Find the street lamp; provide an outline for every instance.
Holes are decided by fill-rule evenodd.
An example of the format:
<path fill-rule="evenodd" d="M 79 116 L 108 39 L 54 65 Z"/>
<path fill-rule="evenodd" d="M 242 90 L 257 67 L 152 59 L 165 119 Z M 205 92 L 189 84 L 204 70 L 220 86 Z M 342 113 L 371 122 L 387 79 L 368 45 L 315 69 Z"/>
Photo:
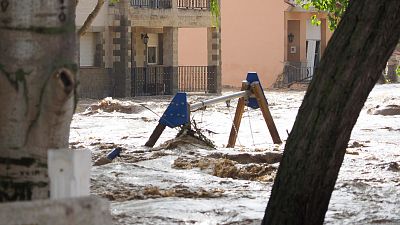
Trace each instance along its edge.
<path fill-rule="evenodd" d="M 146 46 L 148 43 L 149 38 L 147 33 L 143 34 L 141 34 L 141 38 L 143 39 L 143 42 Z"/>
<path fill-rule="evenodd" d="M 149 38 L 147 33 L 143 34 L 141 34 L 141 39 L 142 39 L 145 46 L 145 67 L 147 67 L 147 50 L 148 52 L 147 46 Z"/>
<path fill-rule="evenodd" d="M 148 86 L 147 81 L 148 83 L 147 74 L 147 65 L 148 61 L 147 57 L 148 53 L 147 54 L 148 48 L 147 46 L 149 38 L 146 32 L 145 34 L 141 34 L 141 39 L 142 39 L 145 46 L 145 52 L 144 69 L 144 90 L 147 95 L 147 84 Z"/>

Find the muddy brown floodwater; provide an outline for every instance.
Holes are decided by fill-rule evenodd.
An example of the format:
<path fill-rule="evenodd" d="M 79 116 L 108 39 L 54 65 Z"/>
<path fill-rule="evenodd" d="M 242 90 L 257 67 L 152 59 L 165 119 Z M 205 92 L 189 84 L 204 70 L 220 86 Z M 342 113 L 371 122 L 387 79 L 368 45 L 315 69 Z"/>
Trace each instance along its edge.
<path fill-rule="evenodd" d="M 209 107 L 204 111 L 197 111 L 191 115 L 207 137 L 215 142 L 216 149 L 208 147 L 201 142 L 188 137 L 174 139 L 178 131 L 167 128 L 154 148 L 148 148 L 143 146 L 158 122 L 159 117 L 169 104 L 170 97 L 144 97 L 132 99 L 106 99 L 102 101 L 84 100 L 80 102 L 71 126 L 70 146 L 74 149 L 88 148 L 92 151 L 93 162 L 99 162 L 92 169 L 91 186 L 92 193 L 110 200 L 113 219 L 116 224 L 260 224 L 285 145 L 274 145 L 260 111 L 246 108 L 235 149 L 225 148 L 228 138 L 235 110 L 236 101 L 231 102 L 231 108 L 222 103 Z M 377 85 L 370 95 L 360 115 L 352 134 L 326 216 L 325 224 L 400 224 L 400 84 Z M 269 102 L 272 115 L 282 139 L 286 140 L 296 117 L 297 111 L 305 93 L 301 91 L 266 91 L 265 94 Z M 101 161 L 114 147 L 122 147 L 121 156 L 110 163 Z M 189 97 L 191 103 L 214 97 L 210 95 L 198 95 Z"/>

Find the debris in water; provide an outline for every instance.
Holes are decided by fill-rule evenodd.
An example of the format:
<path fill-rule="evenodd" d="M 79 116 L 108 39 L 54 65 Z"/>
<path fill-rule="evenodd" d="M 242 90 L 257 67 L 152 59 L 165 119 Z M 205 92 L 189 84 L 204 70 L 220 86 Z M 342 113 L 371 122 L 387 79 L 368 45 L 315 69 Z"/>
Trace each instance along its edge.
<path fill-rule="evenodd" d="M 357 148 L 366 147 L 366 146 L 356 141 L 355 141 L 349 146 L 347 147 L 350 148 Z"/>
<path fill-rule="evenodd" d="M 242 166 L 238 166 L 238 164 L 231 160 L 225 159 L 217 159 L 212 175 L 224 178 L 242 179 L 247 180 L 255 180 L 259 181 L 272 182 L 275 177 L 277 168 L 270 165 L 262 164 L 250 164 Z"/>
<path fill-rule="evenodd" d="M 117 147 L 105 157 L 100 157 L 99 159 L 95 161 L 94 166 L 98 166 L 103 165 L 110 163 L 117 157 L 121 157 L 120 152 L 121 154 L 122 149 L 121 147 Z"/>
<path fill-rule="evenodd" d="M 100 112 L 114 112 L 127 113 L 129 114 L 134 113 L 138 113 L 142 111 L 143 111 L 143 107 L 130 101 L 121 101 L 108 97 L 103 99 L 99 102 L 91 105 L 81 114 L 86 115 L 91 115 Z"/>
<path fill-rule="evenodd" d="M 346 154 L 353 155 L 359 155 L 359 152 L 352 150 L 347 149 L 346 152 Z"/>
<path fill-rule="evenodd" d="M 202 170 L 209 168 L 213 161 L 213 159 L 204 158 L 196 159 L 191 159 L 184 157 L 178 157 L 174 162 L 172 165 L 172 168 L 181 169 L 188 169 L 199 168 Z"/>
<path fill-rule="evenodd" d="M 207 149 L 208 148 L 215 149 L 216 147 L 213 141 L 208 138 L 202 133 L 202 129 L 198 128 L 196 123 L 193 119 L 192 124 L 192 126 L 182 126 L 179 131 L 175 138 L 164 143 L 160 145 L 161 146 L 155 149 L 174 149 L 180 147 L 184 147 L 184 148 L 188 145 L 194 145 L 198 147 Z M 204 131 L 211 132 L 207 130 L 206 130 Z"/>
<path fill-rule="evenodd" d="M 204 149 L 210 148 L 206 143 L 199 139 L 190 135 L 184 134 L 180 135 L 180 136 L 173 139 L 169 140 L 165 142 L 155 149 L 173 149 L 181 147 L 185 149 L 187 149 L 186 147 L 189 145 L 196 146 L 200 148 L 206 148 Z"/>
<path fill-rule="evenodd" d="M 122 202 L 124 201 L 141 199 L 158 198 L 172 197 L 193 198 L 215 198 L 222 197 L 225 191 L 219 188 L 215 188 L 207 190 L 200 187 L 192 190 L 188 187 L 181 185 L 176 185 L 172 188 L 162 189 L 159 187 L 150 185 L 143 187 L 123 187 L 119 189 L 115 189 L 106 191 L 98 194 L 100 196 L 106 198 L 111 201 L 118 201 Z"/>
<path fill-rule="evenodd" d="M 101 158 L 97 159 L 93 165 L 95 166 L 99 166 L 111 163 L 113 161 L 111 160 L 106 157 L 99 157 Z"/>
<path fill-rule="evenodd" d="M 182 135 L 187 135 L 195 138 L 199 140 L 207 146 L 211 148 L 216 149 L 216 147 L 213 141 L 208 138 L 203 134 L 203 130 L 209 133 L 216 133 L 206 129 L 202 129 L 198 127 L 196 121 L 192 119 L 191 122 L 191 126 L 182 126 L 180 130 L 177 135 L 177 137 L 184 136 Z"/>
<path fill-rule="evenodd" d="M 398 105 L 386 105 L 388 106 L 380 107 L 378 104 L 375 108 L 369 109 L 368 109 L 367 113 L 373 115 L 381 115 L 385 116 L 400 115 L 400 106 Z"/>
<path fill-rule="evenodd" d="M 188 169 L 199 168 L 202 170 L 207 170 L 208 173 L 212 175 L 224 178 L 228 178 L 250 180 L 256 180 L 261 181 L 272 182 L 276 174 L 277 168 L 278 167 L 270 165 L 279 161 L 280 157 L 274 156 L 276 157 L 275 162 L 269 159 L 262 161 L 262 157 L 259 158 L 255 157 L 251 158 L 248 154 L 230 155 L 214 153 L 205 157 L 199 158 L 178 157 L 174 162 L 172 166 L 173 168 L 184 169 Z M 240 159 L 240 155 L 244 157 Z M 269 161 L 270 163 L 265 162 Z M 237 160 L 230 160 L 235 159 Z"/>
<path fill-rule="evenodd" d="M 232 160 L 237 162 L 241 164 L 256 163 L 263 163 L 272 164 L 277 163 L 281 161 L 282 155 L 281 153 L 269 152 L 265 152 L 261 154 L 251 154 L 247 153 L 235 154 L 230 154 L 214 153 L 210 155 L 209 156 L 209 157 L 216 158 L 224 158 Z"/>
<path fill-rule="evenodd" d="M 400 163 L 396 162 L 393 162 L 389 164 L 389 166 L 388 170 L 394 172 L 400 172 Z"/>

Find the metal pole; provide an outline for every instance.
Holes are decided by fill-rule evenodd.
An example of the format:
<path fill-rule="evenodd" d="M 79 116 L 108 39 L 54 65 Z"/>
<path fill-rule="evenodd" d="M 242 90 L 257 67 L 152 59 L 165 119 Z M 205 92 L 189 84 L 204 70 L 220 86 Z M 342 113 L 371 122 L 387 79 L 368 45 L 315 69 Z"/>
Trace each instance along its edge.
<path fill-rule="evenodd" d="M 145 95 L 148 95 L 148 73 L 147 69 L 148 65 L 148 47 L 146 42 L 145 44 L 145 55 L 144 68 L 144 72 L 145 88 Z"/>
<path fill-rule="evenodd" d="M 246 90 L 247 91 L 242 91 L 234 93 L 229 95 L 223 96 L 218 97 L 213 99 L 207 100 L 190 105 L 190 111 L 192 111 L 214 104 L 227 101 L 233 99 L 247 96 L 247 97 L 251 95 L 251 92 Z"/>

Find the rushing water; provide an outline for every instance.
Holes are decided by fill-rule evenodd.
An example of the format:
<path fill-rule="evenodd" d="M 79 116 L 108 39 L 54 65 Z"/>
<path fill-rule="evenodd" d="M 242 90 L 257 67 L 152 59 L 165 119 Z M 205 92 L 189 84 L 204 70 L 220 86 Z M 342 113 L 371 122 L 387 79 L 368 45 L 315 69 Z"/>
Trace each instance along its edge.
<path fill-rule="evenodd" d="M 262 156 L 266 152 L 282 153 L 284 146 L 273 145 L 260 110 L 245 110 L 236 147 L 232 149 L 225 148 L 235 110 L 236 101 L 232 101 L 230 109 L 224 103 L 209 107 L 204 111 L 199 111 L 192 114 L 199 127 L 211 131 L 209 138 L 215 142 L 217 149 L 213 150 L 197 144 L 185 144 L 173 149 L 150 149 L 143 146 L 157 124 L 158 116 L 139 104 L 143 104 L 160 116 L 170 101 L 166 98 L 160 99 L 143 98 L 122 101 L 135 107 L 134 113 L 102 112 L 88 115 L 76 114 L 73 119 L 71 135 L 71 145 L 75 148 L 88 148 L 92 150 L 94 160 L 104 155 L 117 145 L 125 148 L 122 157 L 107 165 L 92 167 L 92 192 L 111 200 L 111 209 L 116 224 L 260 224 L 270 194 L 274 173 L 279 163 L 271 164 L 271 173 L 264 171 L 263 176 L 253 176 L 238 170 L 232 172 L 232 168 L 245 167 L 252 171 L 266 165 L 257 161 L 231 165 L 229 160 L 209 158 L 212 154 L 219 153 L 224 156 L 250 154 Z M 368 109 L 390 105 L 400 105 L 400 85 L 379 85 L 374 88 L 361 113 L 352 134 L 348 149 L 333 193 L 325 220 L 325 224 L 400 224 L 400 115 L 387 116 L 367 114 Z M 281 92 L 267 92 L 265 94 L 269 102 L 272 115 L 282 139 L 286 140 L 293 124 L 304 93 L 297 91 Z M 167 128 L 156 145 L 173 138 L 177 134 L 176 130 Z M 189 100 L 195 102 L 211 96 L 191 96 Z M 222 173 L 216 174 L 216 167 L 224 165 Z M 228 172 L 233 178 L 226 178 Z"/>

